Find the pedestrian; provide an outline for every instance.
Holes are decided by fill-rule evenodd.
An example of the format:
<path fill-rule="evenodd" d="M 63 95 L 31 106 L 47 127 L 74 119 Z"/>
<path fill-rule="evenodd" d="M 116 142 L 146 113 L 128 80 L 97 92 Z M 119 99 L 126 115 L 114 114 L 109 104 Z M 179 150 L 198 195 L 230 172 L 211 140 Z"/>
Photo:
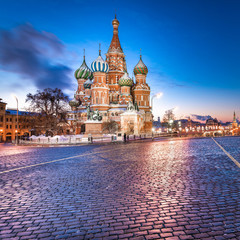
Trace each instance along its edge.
<path fill-rule="evenodd" d="M 127 141 L 129 141 L 129 135 L 127 135 Z"/>
<path fill-rule="evenodd" d="M 124 133 L 124 142 L 126 142 L 126 133 Z"/>

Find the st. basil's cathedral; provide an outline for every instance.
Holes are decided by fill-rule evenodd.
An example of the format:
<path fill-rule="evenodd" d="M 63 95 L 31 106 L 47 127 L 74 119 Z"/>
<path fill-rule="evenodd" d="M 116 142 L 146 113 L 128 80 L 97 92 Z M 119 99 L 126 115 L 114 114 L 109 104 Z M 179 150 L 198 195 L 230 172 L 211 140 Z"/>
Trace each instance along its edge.
<path fill-rule="evenodd" d="M 101 55 L 101 50 L 99 50 L 99 56 L 92 63 L 90 68 L 87 66 L 84 55 L 82 64 L 75 72 L 75 77 L 78 83 L 78 88 L 73 98 L 69 103 L 72 110 L 69 115 L 70 132 L 77 134 L 85 132 L 85 124 L 88 119 L 87 112 L 88 105 L 93 111 L 98 111 L 102 118 L 102 123 L 106 122 L 115 121 L 118 125 L 118 132 L 137 134 L 151 133 L 152 129 L 152 116 L 150 104 L 150 88 L 146 81 L 148 70 L 147 66 L 143 62 L 141 54 L 140 59 L 134 69 L 135 83 L 128 75 L 125 56 L 119 40 L 118 32 L 119 22 L 116 18 L 112 21 L 113 29 L 113 37 L 104 61 Z M 129 111 L 132 109 L 130 105 L 135 106 L 134 111 Z M 129 129 L 132 124 L 132 130 Z"/>

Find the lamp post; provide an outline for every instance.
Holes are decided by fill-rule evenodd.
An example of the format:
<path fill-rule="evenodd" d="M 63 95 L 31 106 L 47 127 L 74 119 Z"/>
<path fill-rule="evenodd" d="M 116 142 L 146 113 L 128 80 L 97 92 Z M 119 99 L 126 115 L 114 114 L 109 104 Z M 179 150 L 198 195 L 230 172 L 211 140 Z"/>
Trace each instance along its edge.
<path fill-rule="evenodd" d="M 153 113 L 153 100 L 155 97 L 159 98 L 164 94 L 161 92 L 159 93 L 158 93 L 152 96 L 151 101 L 151 105 L 152 111 Z"/>
<path fill-rule="evenodd" d="M 178 121 L 178 127 L 180 138 L 181 136 L 181 129 L 182 131 L 181 125 L 181 121 Z"/>
<path fill-rule="evenodd" d="M 17 105 L 17 127 L 16 131 L 17 129 L 16 134 L 16 146 L 18 143 L 18 131 L 19 127 L 18 114 L 18 99 L 15 95 L 14 98 L 16 99 Z"/>
<path fill-rule="evenodd" d="M 4 141 L 3 140 L 3 129 L 0 129 L 0 142 Z"/>
<path fill-rule="evenodd" d="M 172 136 L 172 125 L 174 121 L 172 120 L 174 119 L 170 119 L 169 121 L 170 129 L 169 129 L 171 133 L 171 138 Z"/>

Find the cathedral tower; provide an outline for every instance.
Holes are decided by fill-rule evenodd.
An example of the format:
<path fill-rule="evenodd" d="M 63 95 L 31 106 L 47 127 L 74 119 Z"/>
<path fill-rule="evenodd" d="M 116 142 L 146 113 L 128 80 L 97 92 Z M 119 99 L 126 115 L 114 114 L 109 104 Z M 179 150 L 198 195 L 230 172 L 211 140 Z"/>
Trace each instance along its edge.
<path fill-rule="evenodd" d="M 120 78 L 119 83 L 119 84 L 121 88 L 121 93 L 119 99 L 119 103 L 124 105 L 128 104 L 129 101 L 133 102 L 132 101 L 131 88 L 133 84 L 133 80 L 129 77 L 127 72 L 125 72 L 123 76 Z"/>
<path fill-rule="evenodd" d="M 109 66 L 108 81 L 108 82 L 110 89 L 110 102 L 117 103 L 119 100 L 120 91 L 120 87 L 118 84 L 119 79 L 121 78 L 126 70 L 126 63 L 124 54 L 119 40 L 118 33 L 119 22 L 116 18 L 116 15 L 115 18 L 112 22 L 113 28 L 113 35 L 112 40 L 110 46 L 106 55 L 106 60 Z"/>
<path fill-rule="evenodd" d="M 234 110 L 233 120 L 232 127 L 233 129 L 238 127 L 238 123 L 237 123 L 235 111 Z"/>
<path fill-rule="evenodd" d="M 100 111 L 104 111 L 109 109 L 109 87 L 106 81 L 107 74 L 109 70 L 109 66 L 108 66 L 107 62 L 105 62 L 101 56 L 101 50 L 99 50 L 99 55 L 97 59 L 91 64 L 91 69 L 93 73 L 94 78 L 93 83 L 91 87 L 92 91 L 91 103 L 94 110 L 98 109 Z"/>
<path fill-rule="evenodd" d="M 148 70 L 146 66 L 143 62 L 142 60 L 142 56 L 140 54 L 140 59 L 138 63 L 135 67 L 134 70 L 135 77 L 136 79 L 136 83 L 133 89 L 134 99 L 135 103 L 136 101 L 140 110 L 150 111 L 150 88 L 146 82 L 146 76 L 148 72 Z"/>
<path fill-rule="evenodd" d="M 83 99 L 85 95 L 84 83 L 87 79 L 92 79 L 93 77 L 93 75 L 91 71 L 87 65 L 85 61 L 85 53 L 83 57 L 83 62 L 81 66 L 76 70 L 74 75 L 78 82 L 78 88 L 75 95 L 75 98 L 81 102 L 83 102 Z"/>

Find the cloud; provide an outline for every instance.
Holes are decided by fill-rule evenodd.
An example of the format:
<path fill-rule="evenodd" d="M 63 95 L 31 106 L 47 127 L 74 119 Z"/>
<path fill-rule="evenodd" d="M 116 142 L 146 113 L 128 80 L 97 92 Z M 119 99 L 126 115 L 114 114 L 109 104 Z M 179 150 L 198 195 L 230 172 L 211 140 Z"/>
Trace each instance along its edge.
<path fill-rule="evenodd" d="M 61 41 L 53 34 L 42 31 L 42 32 L 35 30 L 31 24 L 24 24 L 10 30 L 0 30 L 0 69 L 17 74 L 19 74 L 23 82 L 26 78 L 26 85 L 29 80 L 31 80 L 37 88 L 41 89 L 49 87 L 54 88 L 58 87 L 62 89 L 71 87 L 70 84 L 71 83 L 70 74 L 73 71 L 67 65 L 63 64 L 58 61 L 64 54 L 65 47 Z"/>
<path fill-rule="evenodd" d="M 211 119 L 212 117 L 209 115 L 206 116 L 194 114 L 190 114 L 190 116 L 186 116 L 183 118 L 188 119 L 190 117 L 191 120 L 196 121 L 203 123 L 205 123 L 207 119 Z"/>

